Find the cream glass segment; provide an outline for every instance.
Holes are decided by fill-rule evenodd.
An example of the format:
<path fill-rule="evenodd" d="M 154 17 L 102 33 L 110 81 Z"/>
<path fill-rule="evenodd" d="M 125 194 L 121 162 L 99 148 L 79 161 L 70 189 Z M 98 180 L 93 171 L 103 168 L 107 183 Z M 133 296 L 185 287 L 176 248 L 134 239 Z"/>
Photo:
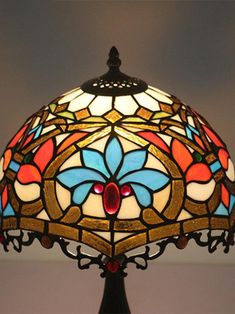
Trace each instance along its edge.
<path fill-rule="evenodd" d="M 34 122 L 32 126 L 32 129 L 36 127 L 39 123 L 40 121 L 40 117 L 37 117 Z"/>
<path fill-rule="evenodd" d="M 125 232 L 126 233 L 122 232 L 114 232 L 114 242 L 116 242 L 125 238 L 129 236 L 134 234 L 135 233 Z"/>
<path fill-rule="evenodd" d="M 146 90 L 145 92 L 149 94 L 155 98 L 160 102 L 165 102 L 163 103 L 171 104 L 173 103 L 172 100 L 171 100 L 167 97 L 165 95 L 161 94 L 158 92 L 154 91 L 150 89 Z"/>
<path fill-rule="evenodd" d="M 103 207 L 102 196 L 93 194 L 94 193 L 90 193 L 87 199 L 83 205 L 82 208 L 84 216 L 85 215 L 91 216 L 95 218 L 95 217 L 99 217 L 103 218 L 106 217 Z"/>
<path fill-rule="evenodd" d="M 41 133 L 41 135 L 45 134 L 57 128 L 56 127 L 55 125 L 52 125 L 44 128 L 43 129 Z"/>
<path fill-rule="evenodd" d="M 98 140 L 87 146 L 89 148 L 91 148 L 97 150 L 101 152 L 104 152 L 107 141 L 108 140 L 110 136 L 106 136 L 102 138 L 103 139 Z"/>
<path fill-rule="evenodd" d="M 57 146 L 66 138 L 70 135 L 72 134 L 69 133 L 66 133 L 58 135 L 55 137 Z"/>
<path fill-rule="evenodd" d="M 230 158 L 229 157 L 228 164 L 228 170 L 226 172 L 227 177 L 231 180 L 229 181 L 235 181 L 235 171 L 234 166 Z"/>
<path fill-rule="evenodd" d="M 112 97 L 108 96 L 99 96 L 95 98 L 95 99 L 89 106 L 90 111 L 92 115 L 96 115 L 97 116 L 102 115 L 107 112 L 111 110 L 112 106 Z"/>
<path fill-rule="evenodd" d="M 185 220 L 193 217 L 192 216 L 190 213 L 183 209 L 180 213 L 180 215 L 178 217 L 177 221 Z"/>
<path fill-rule="evenodd" d="M 50 113 L 49 113 L 48 117 L 47 115 L 46 121 L 49 121 L 56 118 L 56 116 Z"/>
<path fill-rule="evenodd" d="M 133 196 L 129 196 L 131 197 L 127 197 L 122 200 L 121 207 L 118 214 L 117 218 L 120 219 L 125 219 L 138 218 L 140 215 L 141 209 L 138 204 L 135 197 Z"/>
<path fill-rule="evenodd" d="M 149 88 L 155 90 L 157 92 L 162 94 L 166 96 L 171 96 L 171 95 L 155 87 L 148 85 Z"/>
<path fill-rule="evenodd" d="M 124 153 L 126 153 L 126 152 L 138 149 L 139 149 L 141 148 L 137 145 L 119 136 L 118 137 L 118 138 L 120 141 L 121 142 Z"/>
<path fill-rule="evenodd" d="M 78 152 L 76 153 L 71 156 L 64 162 L 60 168 L 60 171 L 64 170 L 68 168 L 77 167 L 82 166 L 80 158 L 80 152 Z"/>
<path fill-rule="evenodd" d="M 44 208 L 36 217 L 36 218 L 45 220 L 50 221 L 50 219 L 47 213 L 46 212 Z"/>
<path fill-rule="evenodd" d="M 71 193 L 60 185 L 57 181 L 56 184 L 56 193 L 58 201 L 62 209 L 65 210 L 71 203 Z"/>
<path fill-rule="evenodd" d="M 153 206 L 158 212 L 162 212 L 166 205 L 169 199 L 171 191 L 171 185 L 169 184 L 168 186 L 159 192 L 154 193 L 153 196 Z"/>
<path fill-rule="evenodd" d="M 186 136 L 186 134 L 185 130 L 178 127 L 173 126 L 172 125 L 169 129 L 174 131 L 185 136 Z"/>
<path fill-rule="evenodd" d="M 58 104 L 62 104 L 68 102 L 69 102 L 75 98 L 83 93 L 84 92 L 80 89 L 79 89 L 77 90 L 76 90 L 68 94 L 62 98 L 58 101 Z"/>
<path fill-rule="evenodd" d="M 160 108 L 157 100 L 154 99 L 150 96 L 144 93 L 138 93 L 140 94 L 136 94 L 133 96 L 138 102 L 141 106 L 153 111 L 158 111 Z"/>
<path fill-rule="evenodd" d="M 108 232 L 97 231 L 95 232 L 94 233 L 103 238 L 106 240 L 108 240 L 110 243 L 111 239 L 111 234 L 112 233 Z"/>
<path fill-rule="evenodd" d="M 27 202 L 29 202 L 35 200 L 40 197 L 40 189 L 39 185 L 34 183 L 25 185 L 20 184 L 18 181 L 15 181 L 14 185 L 16 193 L 21 200 Z"/>
<path fill-rule="evenodd" d="M 147 161 L 145 165 L 146 168 L 150 168 L 159 170 L 163 172 L 164 173 L 168 174 L 167 170 L 166 169 L 162 163 L 160 161 L 150 154 L 148 154 L 147 159 Z"/>
<path fill-rule="evenodd" d="M 201 184 L 193 182 L 188 184 L 187 187 L 187 195 L 193 199 L 195 200 L 202 201 L 206 201 L 212 194 L 214 190 L 216 184 L 213 178 L 209 183 L 205 184 Z"/>
<path fill-rule="evenodd" d="M 95 96 L 90 94 L 84 93 L 83 94 L 71 101 L 68 107 L 68 110 L 72 112 L 75 112 L 82 109 L 87 107 Z"/>
<path fill-rule="evenodd" d="M 3 168 L 3 164 L 4 160 L 5 159 L 1 158 L 0 163 L 0 181 L 3 179 L 4 175 Z"/>
<path fill-rule="evenodd" d="M 138 107 L 138 106 L 134 99 L 130 96 L 119 96 L 115 98 L 115 103 L 114 107 L 121 113 L 125 115 L 130 115 L 134 114 Z"/>

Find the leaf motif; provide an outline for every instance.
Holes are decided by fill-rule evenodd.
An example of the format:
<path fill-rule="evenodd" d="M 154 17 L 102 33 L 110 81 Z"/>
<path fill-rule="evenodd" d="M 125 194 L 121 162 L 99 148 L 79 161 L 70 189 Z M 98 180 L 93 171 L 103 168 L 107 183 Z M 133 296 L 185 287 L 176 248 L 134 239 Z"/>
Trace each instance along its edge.
<path fill-rule="evenodd" d="M 119 172 L 117 176 L 117 179 L 121 178 L 124 175 L 132 171 L 141 169 L 143 166 L 146 160 L 146 156 L 147 154 L 145 150 L 136 150 L 129 152 L 124 156 L 123 163 Z"/>
<path fill-rule="evenodd" d="M 147 207 L 152 203 L 152 199 L 151 195 L 148 190 L 144 187 L 138 184 L 131 184 L 131 186 L 135 194 L 137 199 L 142 206 Z"/>
<path fill-rule="evenodd" d="M 123 156 L 123 151 L 119 141 L 117 138 L 113 138 L 108 144 L 106 148 L 105 155 L 105 159 L 109 169 L 113 175 L 115 173 L 118 167 L 119 166 Z"/>
<path fill-rule="evenodd" d="M 102 173 L 108 178 L 110 177 L 110 175 L 105 166 L 103 157 L 100 152 L 93 150 L 88 149 L 84 149 L 82 152 L 82 156 L 86 167 L 91 168 L 97 170 Z"/>
<path fill-rule="evenodd" d="M 73 196 L 73 202 L 76 204 L 82 204 L 84 200 L 89 192 L 93 184 L 91 183 L 84 183 L 86 184 L 82 184 L 77 187 L 74 191 Z"/>

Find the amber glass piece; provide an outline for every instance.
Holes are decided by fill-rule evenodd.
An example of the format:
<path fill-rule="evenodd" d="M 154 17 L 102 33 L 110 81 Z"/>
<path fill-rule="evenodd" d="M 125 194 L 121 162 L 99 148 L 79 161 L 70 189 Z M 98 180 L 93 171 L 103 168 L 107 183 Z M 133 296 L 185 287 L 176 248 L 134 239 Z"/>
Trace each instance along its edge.
<path fill-rule="evenodd" d="M 144 108 L 140 108 L 137 113 L 138 116 L 147 120 L 149 120 L 151 118 L 152 114 L 152 112 Z"/>
<path fill-rule="evenodd" d="M 110 111 L 107 115 L 106 113 L 105 117 L 106 119 L 111 122 L 114 123 L 122 118 L 122 115 L 118 112 L 115 110 Z"/>

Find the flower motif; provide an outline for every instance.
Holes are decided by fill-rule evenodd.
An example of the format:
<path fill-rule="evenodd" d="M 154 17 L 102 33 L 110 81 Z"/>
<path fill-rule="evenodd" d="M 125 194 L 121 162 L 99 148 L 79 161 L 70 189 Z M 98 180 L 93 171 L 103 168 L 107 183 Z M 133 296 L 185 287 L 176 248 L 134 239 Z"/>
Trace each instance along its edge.
<path fill-rule="evenodd" d="M 75 167 L 64 170 L 57 177 L 58 181 L 66 188 L 72 190 L 74 204 L 83 204 L 90 191 L 97 194 L 102 194 L 103 198 L 103 203 L 106 213 L 111 214 L 116 214 L 120 207 L 122 198 L 134 194 L 137 200 L 141 206 L 146 207 L 150 205 L 152 201 L 152 193 L 164 188 L 169 182 L 169 177 L 161 171 L 149 168 L 144 168 L 147 158 L 147 154 L 146 150 L 141 149 L 130 151 L 124 154 L 120 141 L 115 137 L 106 143 L 104 154 L 94 149 L 83 149 L 81 152 L 81 159 L 84 167 Z"/>

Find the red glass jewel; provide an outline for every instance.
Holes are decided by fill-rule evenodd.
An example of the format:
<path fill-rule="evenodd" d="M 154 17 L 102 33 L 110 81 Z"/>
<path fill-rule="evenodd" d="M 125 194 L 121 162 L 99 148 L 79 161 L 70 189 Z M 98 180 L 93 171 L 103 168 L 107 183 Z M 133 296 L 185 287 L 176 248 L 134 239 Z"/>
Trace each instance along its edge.
<path fill-rule="evenodd" d="M 106 264 L 106 268 L 109 272 L 116 273 L 119 269 L 119 262 L 115 260 L 116 261 L 110 261 Z"/>
<path fill-rule="evenodd" d="M 172 153 L 174 158 L 182 170 L 185 172 L 186 170 L 193 161 L 193 158 L 190 152 L 189 151 L 179 140 L 175 139 L 172 142 Z"/>
<path fill-rule="evenodd" d="M 104 186 L 102 184 L 98 183 L 93 186 L 93 191 L 97 194 L 101 194 L 103 192 L 104 188 Z"/>
<path fill-rule="evenodd" d="M 44 143 L 37 151 L 35 155 L 34 160 L 35 163 L 39 168 L 42 173 L 45 169 L 47 165 L 52 158 L 53 156 L 53 152 L 54 148 L 53 141 L 54 140 L 50 139 Z"/>
<path fill-rule="evenodd" d="M 104 206 L 105 211 L 109 214 L 116 214 L 119 209 L 120 205 L 120 194 L 119 187 L 113 182 L 111 182 L 107 184 L 104 190 L 103 200 Z"/>
<path fill-rule="evenodd" d="M 205 182 L 210 180 L 212 176 L 211 172 L 208 166 L 202 163 L 198 163 L 193 165 L 188 169 L 188 170 L 186 174 L 186 182 L 196 181 L 201 182 Z"/>
<path fill-rule="evenodd" d="M 122 186 L 120 191 L 121 191 L 122 196 L 129 196 L 132 192 L 132 190 L 130 186 L 128 185 L 124 185 Z"/>
<path fill-rule="evenodd" d="M 162 149 L 168 153 L 170 153 L 170 150 L 164 141 L 157 135 L 151 132 L 138 132 L 138 136 L 139 135 L 144 138 L 146 139 L 161 149 Z"/>
<path fill-rule="evenodd" d="M 20 183 L 25 184 L 36 182 L 40 183 L 41 181 L 41 176 L 38 170 L 35 166 L 26 164 L 28 165 L 22 165 L 20 168 L 19 173 L 18 171 L 17 177 L 20 182 Z"/>

